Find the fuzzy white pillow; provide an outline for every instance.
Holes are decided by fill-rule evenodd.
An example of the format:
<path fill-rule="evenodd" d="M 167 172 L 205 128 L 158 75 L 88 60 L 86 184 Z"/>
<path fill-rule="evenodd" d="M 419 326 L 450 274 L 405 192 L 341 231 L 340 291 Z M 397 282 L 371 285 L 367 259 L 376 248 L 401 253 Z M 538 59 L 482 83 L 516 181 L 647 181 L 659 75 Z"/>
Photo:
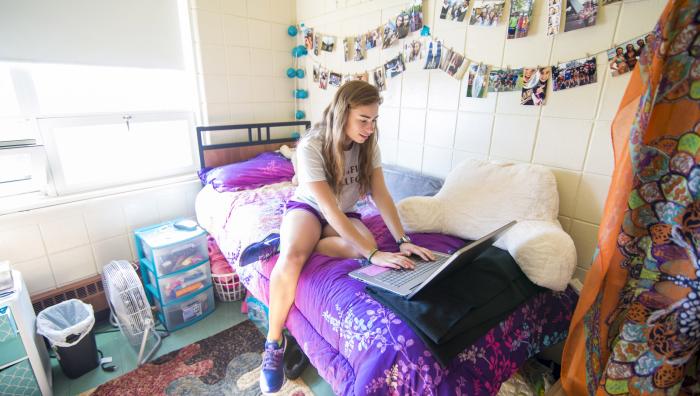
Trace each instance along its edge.
<path fill-rule="evenodd" d="M 447 177 L 441 190 L 434 197 L 410 197 L 399 202 L 397 206 L 404 228 L 410 232 L 438 232 L 475 240 L 513 220 L 518 220 L 517 224 L 495 243 L 497 247 L 508 250 L 523 271 L 533 283 L 555 290 L 564 290 L 572 275 L 576 264 L 576 251 L 571 237 L 561 229 L 557 219 L 558 211 L 558 196 L 555 177 L 546 167 L 529 164 L 497 164 L 476 160 L 466 160 L 453 169 Z"/>

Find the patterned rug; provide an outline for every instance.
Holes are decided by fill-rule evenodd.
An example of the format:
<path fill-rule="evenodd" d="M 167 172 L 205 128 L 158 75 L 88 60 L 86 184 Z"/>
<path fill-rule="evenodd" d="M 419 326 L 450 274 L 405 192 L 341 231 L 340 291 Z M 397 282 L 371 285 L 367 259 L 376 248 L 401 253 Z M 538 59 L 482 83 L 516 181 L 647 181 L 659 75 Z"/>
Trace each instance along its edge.
<path fill-rule="evenodd" d="M 92 396 L 107 395 L 126 395 L 130 396 L 149 395 L 261 395 L 258 383 L 263 347 L 264 338 L 254 324 L 247 320 L 233 327 L 200 341 L 164 355 L 124 375 L 103 384 L 91 391 L 83 394 Z M 277 395 L 302 396 L 310 396 L 314 393 L 300 378 L 294 381 L 288 381 Z"/>

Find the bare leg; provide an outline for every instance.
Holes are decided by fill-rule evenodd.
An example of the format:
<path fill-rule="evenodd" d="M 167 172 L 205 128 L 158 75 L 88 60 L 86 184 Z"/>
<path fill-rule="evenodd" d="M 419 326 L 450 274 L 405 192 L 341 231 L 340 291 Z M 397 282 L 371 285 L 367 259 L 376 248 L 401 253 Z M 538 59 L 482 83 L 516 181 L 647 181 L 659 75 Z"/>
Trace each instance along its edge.
<path fill-rule="evenodd" d="M 325 225 L 321 238 L 316 246 L 315 251 L 321 254 L 332 257 L 355 258 L 361 258 L 362 256 L 355 246 L 349 242 L 342 239 L 339 235 L 330 225 Z M 375 242 L 374 237 L 367 227 L 359 219 L 351 218 L 348 220 L 350 220 L 362 236 Z"/>
<path fill-rule="evenodd" d="M 282 330 L 290 308 L 294 300 L 298 279 L 303 266 L 314 249 L 321 235 L 321 227 L 317 218 L 312 214 L 304 210 L 293 210 L 285 214 L 280 231 L 280 254 L 277 262 L 271 273 L 270 282 L 269 321 L 268 340 L 281 340 Z"/>

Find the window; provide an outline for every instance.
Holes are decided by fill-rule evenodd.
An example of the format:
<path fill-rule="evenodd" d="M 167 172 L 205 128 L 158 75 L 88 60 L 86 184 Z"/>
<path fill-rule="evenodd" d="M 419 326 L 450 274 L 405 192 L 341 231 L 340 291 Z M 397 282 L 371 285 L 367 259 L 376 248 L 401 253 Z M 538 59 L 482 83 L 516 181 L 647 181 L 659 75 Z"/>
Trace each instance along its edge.
<path fill-rule="evenodd" d="M 194 172 L 195 167 L 192 100 L 193 95 L 188 74 L 182 70 L 172 70 L 120 67 L 74 65 L 0 63 L 0 178 L 0 196 L 41 191 L 52 191 L 62 195 Z"/>

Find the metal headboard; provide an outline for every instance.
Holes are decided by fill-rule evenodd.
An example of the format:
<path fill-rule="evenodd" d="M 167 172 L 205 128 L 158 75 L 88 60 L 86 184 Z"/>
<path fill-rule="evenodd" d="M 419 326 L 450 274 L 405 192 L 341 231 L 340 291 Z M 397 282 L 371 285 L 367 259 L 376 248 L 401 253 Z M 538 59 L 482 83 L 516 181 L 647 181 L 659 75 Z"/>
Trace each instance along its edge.
<path fill-rule="evenodd" d="M 294 137 L 275 139 L 270 138 L 270 128 L 302 126 L 306 129 L 310 128 L 310 121 L 288 121 L 286 122 L 256 123 L 252 124 L 225 125 L 207 126 L 200 126 L 196 128 L 200 164 L 200 168 L 205 168 L 205 159 L 204 152 L 208 150 L 216 150 L 230 148 L 254 146 L 279 143 L 279 144 L 298 141 L 298 137 Z M 248 141 L 231 143 L 217 144 L 203 144 L 203 136 L 205 132 L 226 131 L 232 131 L 234 130 L 247 130 L 248 137 Z M 257 140 L 253 139 L 253 131 L 257 130 Z M 263 129 L 265 134 L 263 139 Z"/>

